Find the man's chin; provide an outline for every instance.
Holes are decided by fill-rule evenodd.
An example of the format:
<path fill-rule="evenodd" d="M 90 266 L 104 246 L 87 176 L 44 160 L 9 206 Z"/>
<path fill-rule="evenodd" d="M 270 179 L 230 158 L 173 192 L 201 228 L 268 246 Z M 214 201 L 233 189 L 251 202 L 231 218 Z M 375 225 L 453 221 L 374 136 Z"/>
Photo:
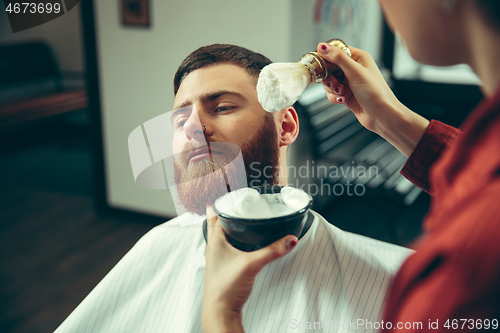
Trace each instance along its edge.
<path fill-rule="evenodd" d="M 185 167 L 181 167 L 183 170 L 183 174 L 180 180 L 183 183 L 194 181 L 197 179 L 202 178 L 208 176 L 213 173 L 213 169 L 212 164 L 209 159 L 204 159 L 202 160 L 194 161 L 186 164 Z"/>
<path fill-rule="evenodd" d="M 200 160 L 189 164 L 176 182 L 180 203 L 185 207 L 187 211 L 200 215 L 206 215 L 206 207 L 213 204 L 215 200 L 228 192 L 227 189 L 226 177 L 229 177 L 228 181 L 232 186 L 231 190 L 246 186 L 246 183 L 241 183 L 234 174 L 233 170 L 225 176 L 221 169 L 225 166 L 215 164 L 215 171 L 212 171 L 212 165 L 210 161 Z M 245 180 L 247 177 L 239 177 Z"/>
<path fill-rule="evenodd" d="M 177 186 L 178 193 L 180 201 L 187 211 L 199 215 L 206 215 L 206 206 L 212 206 L 216 199 L 227 193 L 226 185 L 218 182 L 216 184 L 195 180 L 191 182 L 182 184 Z"/>

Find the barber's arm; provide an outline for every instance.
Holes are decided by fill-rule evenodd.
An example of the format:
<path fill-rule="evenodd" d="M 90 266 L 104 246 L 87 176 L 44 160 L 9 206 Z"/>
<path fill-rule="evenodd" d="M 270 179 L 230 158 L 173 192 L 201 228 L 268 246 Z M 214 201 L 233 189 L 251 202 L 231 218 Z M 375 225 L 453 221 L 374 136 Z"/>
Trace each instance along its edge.
<path fill-rule="evenodd" d="M 428 173 L 432 165 L 438 158 L 454 141 L 461 131 L 435 120 L 429 121 L 406 107 L 399 101 L 390 89 L 371 55 L 364 51 L 351 47 L 352 58 L 348 57 L 341 49 L 322 43 L 317 46 L 318 53 L 327 61 L 337 64 L 342 70 L 344 76 L 336 77 L 334 73 L 322 82 L 327 93 L 327 97 L 330 102 L 337 104 L 344 104 L 352 111 L 363 126 L 384 138 L 402 153 L 409 158 L 401 172 L 404 176 L 417 186 L 432 194 Z"/>
<path fill-rule="evenodd" d="M 227 240 L 219 220 L 215 217 L 207 220 L 207 239 L 206 260 L 204 293 L 202 311 L 202 327 L 205 333 L 239 333 L 244 332 L 242 324 L 242 310 L 252 291 L 257 274 L 269 263 L 284 256 L 293 250 L 298 241 L 296 236 L 288 235 L 264 248 L 253 252 L 243 252 L 233 247 Z M 207 213 L 207 217 L 216 215 Z"/>
<path fill-rule="evenodd" d="M 395 96 L 387 84 L 378 67 L 370 54 L 357 48 L 351 47 L 352 59 L 340 49 L 325 43 L 320 43 L 317 48 L 319 55 L 328 61 L 337 64 L 342 70 L 345 76 L 338 78 L 332 75 L 323 81 L 329 102 L 337 104 L 345 104 L 355 115 L 361 124 L 367 129 L 380 135 L 406 156 L 409 157 L 427 128 L 429 121 L 406 107 Z"/>

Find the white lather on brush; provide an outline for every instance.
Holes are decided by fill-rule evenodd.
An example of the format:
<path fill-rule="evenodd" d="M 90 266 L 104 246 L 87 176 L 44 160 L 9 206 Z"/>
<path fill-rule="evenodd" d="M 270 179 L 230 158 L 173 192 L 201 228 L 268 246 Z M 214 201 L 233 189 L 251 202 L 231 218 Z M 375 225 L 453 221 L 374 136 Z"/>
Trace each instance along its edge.
<path fill-rule="evenodd" d="M 257 86 L 258 99 L 263 108 L 269 112 L 277 112 L 285 108 L 294 104 L 300 97 L 308 85 L 313 82 L 320 82 L 336 71 L 341 70 L 338 66 L 326 61 L 316 52 L 309 52 L 301 57 L 298 63 L 273 63 L 264 67 L 259 76 Z M 351 52 L 348 46 L 340 39 L 331 39 L 327 43 L 340 48 L 351 58 Z"/>

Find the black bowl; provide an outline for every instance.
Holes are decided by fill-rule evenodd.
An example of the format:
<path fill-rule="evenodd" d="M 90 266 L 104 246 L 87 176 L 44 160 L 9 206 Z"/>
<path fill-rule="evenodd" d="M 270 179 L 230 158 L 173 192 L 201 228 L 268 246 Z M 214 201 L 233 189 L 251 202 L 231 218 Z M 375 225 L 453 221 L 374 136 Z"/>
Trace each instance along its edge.
<path fill-rule="evenodd" d="M 243 251 L 250 252 L 260 249 L 287 235 L 294 235 L 298 238 L 301 233 L 307 220 L 308 212 L 313 202 L 311 197 L 308 205 L 296 212 L 286 215 L 272 218 L 262 219 L 248 219 L 231 216 L 217 210 L 214 203 L 214 211 L 217 214 L 229 241 L 233 246 Z M 282 186 L 274 185 L 265 185 L 251 188 L 258 190 L 260 194 L 271 194 L 280 193 Z"/>

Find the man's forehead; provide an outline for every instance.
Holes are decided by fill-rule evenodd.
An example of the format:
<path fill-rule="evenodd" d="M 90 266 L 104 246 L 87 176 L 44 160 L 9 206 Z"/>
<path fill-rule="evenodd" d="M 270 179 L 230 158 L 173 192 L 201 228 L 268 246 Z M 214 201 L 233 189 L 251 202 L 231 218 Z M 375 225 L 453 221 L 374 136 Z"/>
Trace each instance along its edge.
<path fill-rule="evenodd" d="M 249 99 L 253 98 L 257 98 L 255 83 L 255 79 L 242 67 L 232 64 L 225 63 L 207 66 L 197 69 L 187 75 L 182 82 L 175 97 L 174 108 L 185 105 L 189 102 L 193 103 L 202 97 L 216 91 L 233 91 L 242 95 Z"/>

